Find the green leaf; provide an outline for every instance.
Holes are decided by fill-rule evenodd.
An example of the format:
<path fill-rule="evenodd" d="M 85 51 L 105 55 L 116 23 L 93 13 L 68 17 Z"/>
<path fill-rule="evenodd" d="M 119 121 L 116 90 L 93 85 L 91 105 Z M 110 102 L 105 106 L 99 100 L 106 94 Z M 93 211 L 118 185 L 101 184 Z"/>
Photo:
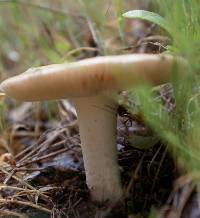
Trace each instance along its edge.
<path fill-rule="evenodd" d="M 142 10 L 131 10 L 133 11 L 129 11 L 123 14 L 124 17 L 131 18 L 136 18 L 146 20 L 151 22 L 159 26 L 165 30 L 169 33 L 171 33 L 171 29 L 169 24 L 167 20 L 162 17 L 158 14 L 148 11 Z"/>

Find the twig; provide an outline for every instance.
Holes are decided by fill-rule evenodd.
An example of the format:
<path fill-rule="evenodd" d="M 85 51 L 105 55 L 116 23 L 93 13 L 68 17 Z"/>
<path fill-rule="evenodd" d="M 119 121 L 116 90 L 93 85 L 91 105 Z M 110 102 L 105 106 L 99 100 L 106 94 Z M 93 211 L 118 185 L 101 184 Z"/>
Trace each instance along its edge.
<path fill-rule="evenodd" d="M 19 164 L 20 166 L 20 162 L 21 162 L 29 158 L 30 156 L 31 158 L 33 154 L 43 147 L 54 141 L 56 137 L 60 134 L 60 130 L 59 132 L 54 133 L 56 134 L 51 133 L 51 135 L 47 140 L 42 143 L 37 147 L 30 152 L 22 158 L 20 159 Z"/>
<path fill-rule="evenodd" d="M 29 217 L 23 214 L 19 214 L 19 213 L 6 210 L 4 210 L 0 209 L 0 214 L 2 215 L 15 216 L 21 218 L 27 218 Z"/>
<path fill-rule="evenodd" d="M 30 150 L 32 150 L 35 146 L 41 142 L 42 142 L 43 139 L 46 138 L 46 130 L 39 138 L 36 143 L 34 143 L 23 150 L 15 156 L 15 160 L 16 159 L 20 157 L 26 153 Z"/>
<path fill-rule="evenodd" d="M 76 48 L 66 53 L 68 54 L 64 55 L 64 58 L 63 56 L 62 61 L 64 61 L 66 59 L 68 59 L 66 58 L 78 52 L 85 51 L 100 51 L 100 49 L 93 47 L 78 47 L 80 48 Z"/>
<path fill-rule="evenodd" d="M 13 186 L 5 185 L 0 185 L 0 190 L 3 189 L 11 189 L 21 191 L 27 190 L 26 189 Z"/>
<path fill-rule="evenodd" d="M 9 203 L 22 205 L 25 206 L 23 205 L 27 206 L 32 207 L 45 212 L 51 214 L 51 210 L 50 210 L 39 205 L 34 204 L 29 202 L 20 201 L 16 200 L 2 199 L 0 199 L 0 203 L 5 204 Z"/>
<path fill-rule="evenodd" d="M 8 175 L 6 179 L 4 180 L 3 184 L 7 184 L 7 183 L 14 174 L 15 172 L 15 170 L 12 170 L 11 172 L 6 175 Z M 4 173 L 5 173 L 5 172 L 4 171 Z"/>
<path fill-rule="evenodd" d="M 196 185 L 193 183 L 189 184 L 188 184 L 184 190 L 183 188 L 183 191 L 180 198 L 179 197 L 179 202 L 177 210 L 178 215 L 177 216 L 177 217 L 181 217 L 182 215 L 183 210 L 192 194 L 194 192 Z"/>
<path fill-rule="evenodd" d="M 150 193 L 150 196 L 152 196 L 153 192 L 154 189 L 158 178 L 158 176 L 160 172 L 160 170 L 162 166 L 164 161 L 167 154 L 167 145 L 163 153 L 160 161 L 158 162 L 160 163 L 156 171 L 156 174 L 155 174 L 153 182 Z M 149 198 L 146 198 L 144 203 L 143 205 L 143 209 L 144 211 L 149 200 Z M 162 148 L 162 145 L 161 146 Z M 157 153 L 156 154 L 157 156 Z"/>
<path fill-rule="evenodd" d="M 29 168 L 23 167 L 21 168 L 16 168 L 15 170 L 16 172 L 23 171 L 29 172 L 40 171 L 44 169 L 45 168 L 37 168 L 39 167 L 35 168 Z"/>
<path fill-rule="evenodd" d="M 36 190 L 32 190 L 24 188 L 17 187 L 13 186 L 5 185 L 0 185 L 0 190 L 3 189 L 11 189 L 19 191 L 33 193 L 37 193 L 38 195 L 38 193 L 43 195 L 44 196 L 48 197 L 49 199 L 49 197 L 41 193 L 41 192 L 45 193 L 45 191 L 41 191 L 34 189 Z"/>
<path fill-rule="evenodd" d="M 97 48 L 101 48 L 102 47 L 100 42 L 99 41 L 99 40 L 96 33 L 93 23 L 88 15 L 88 14 L 89 13 L 85 12 L 85 18 L 87 22 L 88 26 L 89 29 L 95 44 L 96 44 L 96 45 Z M 84 4 L 83 0 L 79 0 L 80 4 L 85 8 L 85 4 Z"/>
<path fill-rule="evenodd" d="M 15 179 L 15 180 L 19 182 L 23 185 L 24 185 L 30 189 L 38 194 L 38 196 L 42 196 L 43 197 L 49 199 L 49 196 L 45 195 L 46 194 L 40 193 L 42 192 L 38 190 L 29 184 L 27 183 L 23 180 L 14 175 L 10 176 Z M 9 175 L 11 174 L 4 169 L 0 169 L 1 171 L 8 175 Z"/>
<path fill-rule="evenodd" d="M 158 155 L 160 151 L 163 146 L 162 143 L 157 150 L 153 157 L 148 165 L 147 169 L 148 175 L 150 175 L 150 171 L 152 164 Z"/>
<path fill-rule="evenodd" d="M 32 190 L 37 190 L 35 188 L 27 183 L 21 179 L 14 175 L 10 176 L 16 180 L 21 183 L 21 184 L 26 186 Z M 10 173 L 6 171 L 6 170 L 1 168 L 0 170 L 4 173 L 8 175 L 10 175 Z"/>
<path fill-rule="evenodd" d="M 69 150 L 69 148 L 64 148 L 58 151 L 50 153 L 52 154 L 45 155 L 41 157 L 34 160 L 28 161 L 17 166 L 19 167 L 27 165 L 38 162 L 39 161 L 46 159 L 50 157 L 55 156 L 59 154 Z"/>
<path fill-rule="evenodd" d="M 156 175 L 155 175 L 151 189 L 151 194 L 152 194 L 156 184 L 156 182 L 158 178 L 158 176 L 160 172 L 161 167 L 164 161 L 167 154 L 167 150 L 168 148 L 167 145 L 163 153 L 162 157 L 160 161 L 160 163 L 156 172 Z"/>
<path fill-rule="evenodd" d="M 139 163 L 138 164 L 136 168 L 132 173 L 132 176 L 130 180 L 128 185 L 127 186 L 126 190 L 125 191 L 125 198 L 129 197 L 130 195 L 130 191 L 133 186 L 133 184 L 135 180 L 138 176 L 137 174 L 138 174 L 139 169 L 140 169 L 143 162 L 144 158 L 146 154 L 146 153 L 145 151 L 141 158 Z"/>

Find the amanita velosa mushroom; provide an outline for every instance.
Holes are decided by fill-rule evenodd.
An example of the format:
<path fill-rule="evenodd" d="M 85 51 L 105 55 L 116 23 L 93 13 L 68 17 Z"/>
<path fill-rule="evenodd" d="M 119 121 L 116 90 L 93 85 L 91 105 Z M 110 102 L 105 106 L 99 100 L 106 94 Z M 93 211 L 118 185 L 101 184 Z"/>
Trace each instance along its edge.
<path fill-rule="evenodd" d="M 170 81 L 171 73 L 174 63 L 182 66 L 182 59 L 168 55 L 138 54 L 130 55 L 108 56 L 87 59 L 76 62 L 44 66 L 30 69 L 24 73 L 6 80 L 1 83 L 0 90 L 6 93 L 7 95 L 22 101 L 35 101 L 55 99 L 70 98 L 74 100 L 79 122 L 79 127 L 87 184 L 91 192 L 92 199 L 101 202 L 107 200 L 111 202 L 117 202 L 122 196 L 122 189 L 120 181 L 119 168 L 117 162 L 116 135 L 116 125 L 117 105 L 112 95 L 118 92 L 142 83 L 148 82 L 154 85 L 158 85 Z"/>

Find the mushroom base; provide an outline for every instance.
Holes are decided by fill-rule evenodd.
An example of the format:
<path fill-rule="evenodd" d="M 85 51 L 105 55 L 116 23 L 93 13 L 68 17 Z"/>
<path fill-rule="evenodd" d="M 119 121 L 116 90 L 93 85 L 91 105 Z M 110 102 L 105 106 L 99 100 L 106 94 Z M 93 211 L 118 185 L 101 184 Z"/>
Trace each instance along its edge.
<path fill-rule="evenodd" d="M 92 97 L 86 97 L 73 99 L 75 103 L 78 117 L 81 142 L 82 149 L 87 183 L 89 190 L 90 188 L 92 200 L 100 202 L 108 201 L 112 203 L 119 201 L 122 195 L 122 189 L 120 181 L 120 177 L 119 168 L 117 160 L 116 135 L 116 118 L 117 114 L 116 110 L 117 106 L 110 98 L 103 96 L 96 96 Z"/>

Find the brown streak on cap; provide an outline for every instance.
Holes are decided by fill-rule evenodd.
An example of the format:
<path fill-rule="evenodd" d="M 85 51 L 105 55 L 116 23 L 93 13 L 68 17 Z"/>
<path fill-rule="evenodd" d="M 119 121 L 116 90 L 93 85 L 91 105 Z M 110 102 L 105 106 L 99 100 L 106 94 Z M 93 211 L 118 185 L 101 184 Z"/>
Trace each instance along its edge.
<path fill-rule="evenodd" d="M 180 58 L 175 58 L 169 55 L 138 54 L 134 54 L 130 55 L 108 56 L 91 58 L 76 62 L 71 63 L 57 64 L 34 68 L 31 68 L 24 73 L 6 80 L 0 84 L 0 90 L 4 91 L 6 94 L 19 100 L 28 101 L 32 101 L 57 99 L 72 97 L 81 97 L 95 95 L 105 91 L 118 91 L 141 83 L 145 81 L 157 85 L 166 82 L 170 80 L 172 68 L 175 61 L 182 64 L 183 60 Z"/>

